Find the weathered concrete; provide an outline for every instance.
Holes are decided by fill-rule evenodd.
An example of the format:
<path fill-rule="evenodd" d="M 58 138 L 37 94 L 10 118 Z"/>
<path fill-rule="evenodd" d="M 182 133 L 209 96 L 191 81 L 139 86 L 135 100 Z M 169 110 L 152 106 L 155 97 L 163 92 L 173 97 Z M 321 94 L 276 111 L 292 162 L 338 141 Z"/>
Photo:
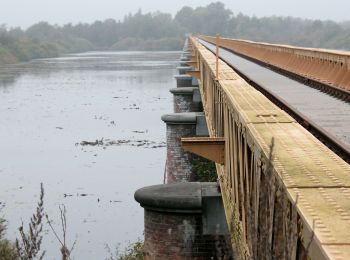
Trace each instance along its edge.
<path fill-rule="evenodd" d="M 201 187 L 201 183 L 197 182 L 185 182 L 183 183 L 179 183 L 164 185 L 157 185 L 145 187 L 140 189 L 136 191 L 135 196 L 136 201 L 138 201 L 143 208 L 156 211 L 170 212 L 177 213 L 201 213 L 202 206 Z"/>
<path fill-rule="evenodd" d="M 176 88 L 170 89 L 170 91 L 174 96 L 173 102 L 174 106 L 174 111 L 175 113 L 186 112 L 200 112 L 202 111 L 201 100 L 198 100 L 197 94 L 199 91 L 198 87 L 183 87 L 181 88 Z"/>
<path fill-rule="evenodd" d="M 177 87 L 191 87 L 192 85 L 192 77 L 189 75 L 177 75 L 173 76 L 175 77 L 177 83 Z"/>
<path fill-rule="evenodd" d="M 167 174 L 167 183 L 180 182 L 186 182 L 195 180 L 194 174 L 192 170 L 192 159 L 196 156 L 183 150 L 181 143 L 181 138 L 199 135 L 204 136 L 208 131 L 206 124 L 204 124 L 203 119 L 205 120 L 203 112 L 187 112 L 185 113 L 176 113 L 163 115 L 162 119 L 166 124 L 167 154 L 166 172 Z"/>
<path fill-rule="evenodd" d="M 190 58 L 186 56 L 181 56 L 180 59 L 180 61 L 190 61 Z"/>
<path fill-rule="evenodd" d="M 178 183 L 176 184 L 158 185 L 146 187 L 138 190 L 135 194 L 135 198 L 145 210 L 145 240 L 144 245 L 145 259 L 176 259 L 180 260 L 187 259 L 232 259 L 232 254 L 226 221 L 223 213 L 222 200 L 216 183 Z M 217 203 L 215 199 L 221 203 Z"/>
<path fill-rule="evenodd" d="M 181 61 L 180 59 L 179 64 L 181 66 L 188 66 L 187 61 Z"/>
<path fill-rule="evenodd" d="M 186 72 L 194 68 L 189 66 L 188 66 L 186 62 L 190 60 L 192 56 L 191 52 L 184 52 L 180 58 L 180 66 L 176 68 L 179 70 L 179 74 L 182 75 L 186 75 Z M 182 78 L 182 79 L 176 76 L 175 77 L 177 80 L 177 86 L 180 87 L 184 87 L 189 86 L 189 83 L 187 81 L 185 84 L 185 78 Z M 192 77 L 192 80 L 191 85 L 194 86 L 198 86 L 198 81 L 197 79 Z"/>
<path fill-rule="evenodd" d="M 199 85 L 198 80 L 196 78 L 192 77 L 192 80 L 191 85 L 194 86 L 198 87 Z"/>
<path fill-rule="evenodd" d="M 194 90 L 193 95 L 193 102 L 198 103 L 202 103 L 201 96 L 199 89 L 199 88 L 196 87 Z M 200 110 L 203 111 L 203 109 Z"/>
<path fill-rule="evenodd" d="M 196 136 L 209 136 L 209 133 L 207 125 L 206 120 L 204 113 L 197 113 L 197 115 L 196 120 L 197 118 L 196 125 Z"/>
<path fill-rule="evenodd" d="M 165 123 L 170 125 L 183 124 L 191 124 L 196 125 L 197 118 L 197 114 L 199 113 L 191 112 L 193 113 L 176 113 L 166 114 L 161 117 L 161 118 Z"/>
<path fill-rule="evenodd" d="M 195 135 L 196 130 L 197 114 L 192 112 L 193 113 L 179 113 L 164 115 L 162 116 L 162 120 L 167 124 L 166 128 L 167 150 L 167 160 L 166 167 L 167 179 L 167 183 L 193 181 L 194 179 L 194 174 L 192 171 L 192 166 L 191 162 L 193 155 L 190 153 L 183 150 L 181 143 L 181 137 L 187 136 L 191 136 Z"/>
<path fill-rule="evenodd" d="M 203 105 L 201 97 L 200 91 L 198 87 L 195 87 L 195 88 L 193 92 L 193 99 L 194 107 L 194 111 L 203 112 Z"/>
<path fill-rule="evenodd" d="M 183 52 L 180 57 L 183 57 L 189 59 L 189 60 L 193 58 L 193 55 L 189 52 Z"/>
<path fill-rule="evenodd" d="M 208 136 L 208 130 L 206 122 L 204 113 L 202 112 L 186 112 L 184 113 L 178 113 L 166 114 L 161 117 L 162 121 L 163 121 L 168 125 L 182 125 L 191 124 L 195 125 L 195 130 L 193 134 L 195 135 L 202 136 Z"/>
<path fill-rule="evenodd" d="M 185 75 L 188 71 L 193 70 L 193 67 L 189 66 L 178 66 L 176 69 L 178 70 L 180 75 Z"/>
<path fill-rule="evenodd" d="M 207 234 L 228 235 L 228 228 L 222 198 L 221 194 L 218 189 L 218 186 L 211 183 L 201 183 L 202 185 L 201 192 L 202 190 L 202 206 L 203 234 Z"/>
<path fill-rule="evenodd" d="M 186 95 L 190 95 L 192 96 L 195 90 L 198 90 L 198 87 L 184 87 L 180 88 L 174 88 L 170 89 L 170 92 L 175 95 L 179 94 Z"/>

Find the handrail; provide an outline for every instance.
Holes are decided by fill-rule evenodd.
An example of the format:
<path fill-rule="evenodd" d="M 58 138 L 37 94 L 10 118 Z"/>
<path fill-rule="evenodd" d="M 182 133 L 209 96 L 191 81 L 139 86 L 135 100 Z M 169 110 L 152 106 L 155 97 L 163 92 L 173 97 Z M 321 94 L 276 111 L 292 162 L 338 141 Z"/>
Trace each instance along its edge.
<path fill-rule="evenodd" d="M 215 55 L 202 45 L 196 38 L 190 37 L 196 68 L 200 71 L 199 86 L 210 137 L 220 137 L 225 139 L 225 162 L 216 166 L 232 242 L 239 259 L 289 259 L 306 259 L 306 254 L 312 259 L 346 259 L 350 250 L 350 211 L 350 166 L 307 131 L 291 117 L 275 105 L 261 93 L 245 81 L 224 62 L 220 60 L 219 75 L 216 79 L 216 62 Z"/>
<path fill-rule="evenodd" d="M 342 89 L 346 91 L 350 91 L 350 51 L 344 51 L 310 48 L 305 48 L 293 46 L 273 44 L 225 38 L 221 38 L 220 42 L 220 46 L 231 50 L 237 53 L 263 62 L 307 78 Z M 215 44 L 215 37 L 207 36 L 200 36 L 200 38 L 211 43 Z"/>

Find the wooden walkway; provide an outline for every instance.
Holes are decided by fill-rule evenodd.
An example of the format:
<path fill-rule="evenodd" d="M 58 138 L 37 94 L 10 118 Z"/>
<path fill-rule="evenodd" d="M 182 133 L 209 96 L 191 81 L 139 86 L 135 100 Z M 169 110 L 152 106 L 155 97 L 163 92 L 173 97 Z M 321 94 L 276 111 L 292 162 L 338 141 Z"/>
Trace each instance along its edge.
<path fill-rule="evenodd" d="M 269 259 L 269 256 L 285 260 L 287 255 L 292 255 L 296 259 L 306 259 L 306 254 L 313 259 L 348 259 L 350 251 L 350 166 L 325 146 L 291 117 L 245 81 L 224 62 L 220 61 L 219 80 L 215 79 L 216 57 L 195 38 L 190 38 L 194 56 L 192 64 L 200 71 L 199 82 L 204 108 L 211 137 L 225 137 L 225 164 L 216 164 L 233 244 L 241 259 Z"/>

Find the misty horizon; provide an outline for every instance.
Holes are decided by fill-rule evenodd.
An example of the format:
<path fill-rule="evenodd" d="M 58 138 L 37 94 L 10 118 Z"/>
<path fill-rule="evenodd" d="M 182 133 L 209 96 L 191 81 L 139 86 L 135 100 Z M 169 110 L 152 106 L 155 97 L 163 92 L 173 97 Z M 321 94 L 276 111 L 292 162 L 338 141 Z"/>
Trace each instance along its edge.
<path fill-rule="evenodd" d="M 20 61 L 27 61 L 32 59 L 59 56 L 65 53 L 74 53 L 95 50 L 116 50 L 120 51 L 137 50 L 160 51 L 181 50 L 186 33 L 213 35 L 219 34 L 226 37 L 281 44 L 287 44 L 305 47 L 338 49 L 343 50 L 350 50 L 350 22 L 343 23 L 278 16 L 258 18 L 234 12 L 222 2 L 216 2 L 199 8 L 183 7 L 177 11 L 175 16 L 165 12 L 148 13 L 140 10 L 127 16 L 124 20 L 118 22 L 112 18 L 98 22 L 58 25 L 53 25 L 48 21 L 34 24 L 25 30 L 0 25 L 0 60 L 0 64 L 13 63 Z"/>
<path fill-rule="evenodd" d="M 88 3 L 77 0 L 73 3 L 66 0 L 57 1 L 53 0 L 49 1 L 39 0 L 24 3 L 19 0 L 3 0 L 2 7 L 0 14 L 2 18 L 0 23 L 10 28 L 19 27 L 25 29 L 36 23 L 44 21 L 54 25 L 58 25 L 86 23 L 92 23 L 96 21 L 103 21 L 109 19 L 113 19 L 117 21 L 123 21 L 127 15 L 136 13 L 140 10 L 144 13 L 153 13 L 157 12 L 168 13 L 174 16 L 182 7 L 187 6 L 194 8 L 207 6 L 209 4 L 218 1 L 180 1 L 165 3 L 158 0 L 151 0 L 146 3 L 136 0 L 118 5 L 110 0 L 92 1 Z M 344 0 L 326 1 L 321 1 L 311 0 L 306 3 L 298 0 L 291 3 L 287 3 L 275 0 L 270 0 L 262 2 L 257 0 L 249 0 L 242 3 L 241 2 L 233 3 L 227 0 L 223 0 L 222 3 L 236 15 L 240 13 L 252 17 L 258 18 L 275 16 L 280 17 L 291 17 L 304 19 L 341 22 L 349 21 L 347 11 L 350 7 L 350 3 Z M 299 8 L 302 4 L 303 8 Z M 336 7 L 341 6 L 341 8 Z"/>

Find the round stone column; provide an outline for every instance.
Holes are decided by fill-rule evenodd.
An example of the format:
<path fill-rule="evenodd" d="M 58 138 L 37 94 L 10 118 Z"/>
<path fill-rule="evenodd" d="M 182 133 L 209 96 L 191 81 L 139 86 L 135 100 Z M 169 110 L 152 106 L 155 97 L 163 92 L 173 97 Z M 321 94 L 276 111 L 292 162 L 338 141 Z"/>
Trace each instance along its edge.
<path fill-rule="evenodd" d="M 185 182 L 194 181 L 194 175 L 192 171 L 192 163 L 191 165 L 192 154 L 183 150 L 181 143 L 181 137 L 191 136 L 195 136 L 196 132 L 197 114 L 194 112 L 188 112 L 186 113 L 181 113 L 167 114 L 162 116 L 161 118 L 166 124 L 167 153 L 166 169 L 167 183 L 180 182 Z"/>
<path fill-rule="evenodd" d="M 179 64 L 181 67 L 185 67 L 189 65 L 187 63 L 188 61 L 189 60 L 185 61 L 187 60 L 181 60 L 180 58 Z"/>
<path fill-rule="evenodd" d="M 178 70 L 180 75 L 184 75 L 189 71 L 194 69 L 190 66 L 178 66 L 177 69 Z"/>
<path fill-rule="evenodd" d="M 135 198 L 144 209 L 144 256 L 146 260 L 167 260 L 171 259 L 182 260 L 187 260 L 194 259 L 198 260 L 215 259 L 232 259 L 232 254 L 230 242 L 226 239 L 228 235 L 220 235 L 218 231 L 214 234 L 206 233 L 207 229 L 204 222 L 207 217 L 202 217 L 206 214 L 203 208 L 203 186 L 212 186 L 215 190 L 216 183 L 175 183 L 177 184 L 155 185 L 139 189 L 135 194 Z M 215 226 L 220 225 L 214 221 Z"/>
<path fill-rule="evenodd" d="M 195 104 L 194 101 L 193 97 L 195 89 L 196 90 L 198 90 L 198 87 L 184 87 L 180 88 L 176 88 L 170 89 L 170 91 L 174 96 L 173 102 L 174 106 L 174 111 L 175 113 L 186 112 L 199 112 L 198 109 L 198 104 Z"/>
<path fill-rule="evenodd" d="M 178 87 L 191 87 L 192 85 L 192 77 L 189 75 L 176 75 L 174 76 L 176 80 L 177 85 L 176 83 L 177 88 Z"/>

